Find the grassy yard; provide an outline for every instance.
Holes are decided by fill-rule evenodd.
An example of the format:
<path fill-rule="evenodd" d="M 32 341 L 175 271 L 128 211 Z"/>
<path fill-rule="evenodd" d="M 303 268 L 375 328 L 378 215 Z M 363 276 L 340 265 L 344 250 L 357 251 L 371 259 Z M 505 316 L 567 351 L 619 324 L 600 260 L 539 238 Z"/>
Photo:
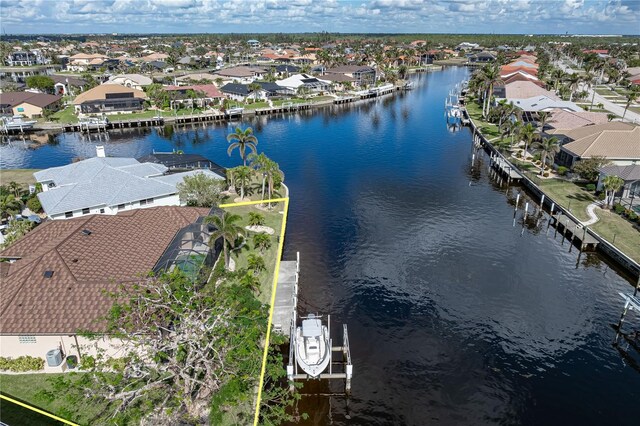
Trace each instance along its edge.
<path fill-rule="evenodd" d="M 475 100 L 470 100 L 466 105 L 467 111 L 470 117 L 475 121 L 478 128 L 483 135 L 488 139 L 492 139 L 500 136 L 500 132 L 496 124 L 486 122 L 482 117 L 482 107 L 475 102 Z"/>
<path fill-rule="evenodd" d="M 77 123 L 78 121 L 77 115 L 75 114 L 73 106 L 69 106 L 55 113 L 51 116 L 50 121 L 51 121 L 63 124 L 68 124 Z"/>
<path fill-rule="evenodd" d="M 34 178 L 32 174 L 40 169 L 4 169 L 0 171 L 0 185 L 5 185 L 10 182 L 14 181 L 26 187 L 27 185 L 36 183 Z"/>
<path fill-rule="evenodd" d="M 596 209 L 596 213 L 600 220 L 592 226 L 593 230 L 612 243 L 635 261 L 640 262 L 640 232 L 628 221 L 614 212 L 606 210 L 600 210 Z"/>
<path fill-rule="evenodd" d="M 50 380 L 63 374 L 74 381 L 79 380 L 82 373 L 64 373 L 62 374 L 24 374 L 16 375 L 0 374 L 0 383 L 3 393 L 63 418 L 83 425 L 107 423 L 105 418 L 100 421 L 100 415 L 108 407 L 89 400 L 79 402 L 70 402 L 63 393 L 53 400 L 41 396 L 43 392 L 56 392 Z M 13 410 L 8 414 L 12 415 L 18 410 Z M 20 424 L 32 424 L 27 421 Z M 47 424 L 58 424 L 55 422 Z"/>
<path fill-rule="evenodd" d="M 261 255 L 264 259 L 267 270 L 263 272 L 258 276 L 260 280 L 260 291 L 259 298 L 262 303 L 269 303 L 271 296 L 271 292 L 277 257 L 279 237 L 281 231 L 283 219 L 283 214 L 278 213 L 285 207 L 282 202 L 277 204 L 273 203 L 273 210 L 267 211 L 258 208 L 254 205 L 229 207 L 224 209 L 231 213 L 240 215 L 242 218 L 239 223 L 243 228 L 248 225 L 249 219 L 249 212 L 259 213 L 263 215 L 265 219 L 265 225 L 275 230 L 275 234 L 270 236 L 271 240 L 271 247 L 261 254 L 254 249 L 252 238 L 255 233 L 247 231 L 247 243 L 243 248 L 232 253 L 232 258 L 236 264 L 236 270 L 242 269 L 247 267 L 247 259 L 250 253 L 255 253 Z"/>
<path fill-rule="evenodd" d="M 567 181 L 556 179 L 550 179 L 546 180 L 540 180 L 538 183 L 542 190 L 558 203 L 569 210 L 580 220 L 585 221 L 590 218 L 586 211 L 587 206 L 595 201 L 595 197 L 582 186 Z"/>

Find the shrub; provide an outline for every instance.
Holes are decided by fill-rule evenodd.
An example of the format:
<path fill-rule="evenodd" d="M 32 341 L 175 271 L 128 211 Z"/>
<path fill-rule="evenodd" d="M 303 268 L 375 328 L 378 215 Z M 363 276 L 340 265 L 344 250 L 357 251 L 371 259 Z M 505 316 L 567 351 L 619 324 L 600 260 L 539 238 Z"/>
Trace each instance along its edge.
<path fill-rule="evenodd" d="M 539 153 L 535 153 L 533 156 L 533 160 L 537 162 L 540 162 L 541 158 L 541 154 Z"/>
<path fill-rule="evenodd" d="M 606 197 L 606 194 L 603 192 L 602 192 L 597 195 L 597 199 L 601 201 L 604 201 Z"/>
<path fill-rule="evenodd" d="M 559 166 L 557 170 L 557 173 L 562 176 L 566 175 L 568 168 L 564 166 Z"/>
<path fill-rule="evenodd" d="M 614 211 L 618 214 L 623 214 L 625 212 L 625 208 L 621 205 L 620 204 L 616 204 L 615 206 L 614 204 Z"/>
<path fill-rule="evenodd" d="M 628 213 L 628 218 L 633 221 L 634 221 L 638 220 L 638 216 L 634 211 L 630 211 L 629 215 Z"/>
<path fill-rule="evenodd" d="M 36 371 L 43 370 L 45 361 L 41 358 L 34 357 L 28 356 L 21 356 L 17 358 L 4 357 L 0 357 L 0 370 L 10 371 L 15 372 L 21 372 Z"/>
<path fill-rule="evenodd" d="M 38 213 L 42 211 L 42 206 L 37 196 L 33 196 L 32 198 L 29 198 L 26 204 L 27 208 L 28 208 L 35 213 Z"/>
<path fill-rule="evenodd" d="M 596 190 L 596 185 L 594 184 L 587 184 L 586 186 L 586 190 L 592 192 Z"/>
<path fill-rule="evenodd" d="M 549 175 L 549 172 L 544 172 L 543 176 L 545 177 L 549 177 L 550 173 Z"/>

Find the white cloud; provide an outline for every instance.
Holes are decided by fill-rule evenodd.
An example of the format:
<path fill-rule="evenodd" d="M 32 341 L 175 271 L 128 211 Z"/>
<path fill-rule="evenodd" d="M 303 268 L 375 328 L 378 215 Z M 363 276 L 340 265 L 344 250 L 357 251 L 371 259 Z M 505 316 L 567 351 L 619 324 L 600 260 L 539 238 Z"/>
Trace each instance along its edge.
<path fill-rule="evenodd" d="M 6 31 L 10 33 L 85 32 L 177 32 L 181 33 L 214 31 L 221 32 L 300 32 L 325 30 L 336 32 L 457 32 L 551 33 L 569 31 L 573 33 L 638 33 L 640 26 L 640 0 L 397 0 L 329 0 L 325 1 L 297 0 L 26 0 L 18 1 L 0 0 L 1 18 Z"/>

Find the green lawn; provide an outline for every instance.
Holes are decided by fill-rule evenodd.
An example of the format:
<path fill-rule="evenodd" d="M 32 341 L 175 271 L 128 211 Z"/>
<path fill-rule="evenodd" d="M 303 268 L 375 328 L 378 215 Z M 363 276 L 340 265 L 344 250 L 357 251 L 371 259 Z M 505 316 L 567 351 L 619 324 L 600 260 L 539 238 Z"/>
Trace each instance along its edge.
<path fill-rule="evenodd" d="M 75 114 L 73 106 L 69 106 L 53 114 L 49 121 L 51 121 L 63 124 L 77 123 L 78 121 L 77 115 Z"/>
<path fill-rule="evenodd" d="M 64 373 L 60 374 L 24 374 L 16 375 L 0 374 L 0 386 L 3 393 L 63 418 L 84 425 L 106 423 L 105 419 L 99 420 L 101 414 L 107 406 L 88 399 L 80 402 L 74 401 L 69 401 L 64 393 L 58 393 L 58 397 L 52 400 L 39 396 L 43 391 L 50 392 L 55 392 L 50 380 L 62 375 L 75 381 L 79 380 L 82 373 Z M 31 424 L 27 422 L 21 424 Z"/>
<path fill-rule="evenodd" d="M 566 181 L 558 179 L 537 180 L 537 182 L 542 190 L 556 202 L 569 210 L 581 221 L 585 221 L 590 218 L 586 211 L 587 206 L 595 201 L 595 197 L 582 186 Z"/>
<path fill-rule="evenodd" d="M 475 121 L 479 131 L 488 139 L 492 139 L 500 136 L 500 132 L 496 124 L 486 122 L 482 117 L 482 107 L 473 100 L 469 99 L 468 103 L 466 104 L 466 108 L 468 113 L 471 118 Z"/>
<path fill-rule="evenodd" d="M 612 211 L 595 209 L 600 221 L 592 225 L 592 229 L 617 247 L 634 260 L 640 263 L 640 232 L 628 221 L 619 215 Z"/>
<path fill-rule="evenodd" d="M 0 172 L 0 185 L 5 185 L 13 181 L 23 185 L 25 187 L 30 184 L 35 184 L 36 182 L 33 173 L 40 169 L 2 169 Z"/>
<path fill-rule="evenodd" d="M 269 303 L 270 299 L 278 248 L 278 241 L 282 226 L 283 218 L 283 214 L 278 213 L 285 207 L 282 202 L 277 204 L 273 204 L 274 208 L 270 211 L 259 210 L 255 205 L 227 207 L 225 210 L 243 217 L 238 224 L 243 227 L 248 225 L 249 217 L 248 213 L 253 212 L 262 214 L 265 218 L 265 226 L 271 227 L 276 232 L 271 237 L 271 247 L 261 254 L 254 250 L 252 238 L 255 233 L 247 231 L 247 245 L 242 249 L 233 252 L 232 258 L 236 263 L 236 270 L 246 268 L 248 255 L 253 252 L 261 255 L 264 259 L 267 270 L 259 275 L 260 283 L 260 290 L 259 299 L 264 303 Z"/>

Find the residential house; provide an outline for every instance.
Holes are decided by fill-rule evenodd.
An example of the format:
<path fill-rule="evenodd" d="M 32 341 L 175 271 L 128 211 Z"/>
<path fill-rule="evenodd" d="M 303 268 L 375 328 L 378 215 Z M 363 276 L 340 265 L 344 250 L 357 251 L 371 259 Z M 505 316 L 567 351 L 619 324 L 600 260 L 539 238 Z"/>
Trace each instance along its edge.
<path fill-rule="evenodd" d="M 186 85 L 193 84 L 201 82 L 206 81 L 210 83 L 214 83 L 218 79 L 222 77 L 209 73 L 192 73 L 179 77 L 175 78 L 175 82 L 179 85 Z"/>
<path fill-rule="evenodd" d="M 155 163 L 165 165 L 171 172 L 203 169 L 207 169 L 212 171 L 219 176 L 226 176 L 226 169 L 216 163 L 201 155 L 197 154 L 170 152 L 155 152 L 155 151 L 148 155 L 137 159 L 141 163 Z"/>
<path fill-rule="evenodd" d="M 620 122 L 610 122 L 602 124 L 582 127 L 554 134 L 563 140 L 561 150 L 556 158 L 556 162 L 560 165 L 571 167 L 578 161 L 597 156 L 604 157 L 615 165 L 626 166 L 640 163 L 640 127 Z"/>
<path fill-rule="evenodd" d="M 84 86 L 87 84 L 85 80 L 81 78 L 72 76 L 62 75 L 53 75 L 49 76 L 54 80 L 54 93 L 58 95 L 73 95 L 73 87 L 77 88 L 76 93 L 80 93 L 84 90 Z"/>
<path fill-rule="evenodd" d="M 257 67 L 237 66 L 238 67 L 225 68 L 214 72 L 214 75 L 223 79 L 224 81 L 236 83 L 249 84 L 255 80 L 264 78 L 269 73 L 266 69 Z"/>
<path fill-rule="evenodd" d="M 369 66 L 347 65 L 326 69 L 324 74 L 341 74 L 353 78 L 355 85 L 361 87 L 375 85 L 376 77 L 376 70 Z"/>
<path fill-rule="evenodd" d="M 102 65 L 105 61 L 109 59 L 108 56 L 101 54 L 91 54 L 79 53 L 69 57 L 69 62 L 66 69 L 77 72 L 83 72 L 88 70 L 92 66 L 98 66 Z"/>
<path fill-rule="evenodd" d="M 213 83 L 208 85 L 171 86 L 165 86 L 164 90 L 172 94 L 172 102 L 192 105 L 194 104 L 200 107 L 204 107 L 220 103 L 221 99 L 225 98 L 225 96 Z M 193 91 L 195 97 L 189 97 L 190 91 Z"/>
<path fill-rule="evenodd" d="M 522 99 L 543 96 L 553 100 L 560 100 L 560 98 L 556 96 L 554 92 L 549 91 L 535 83 L 527 80 L 525 81 L 515 81 L 502 85 L 496 85 L 494 88 L 494 94 L 496 98 L 509 100 L 512 99 Z"/>
<path fill-rule="evenodd" d="M 256 49 L 260 47 L 260 43 L 259 41 L 254 39 L 249 39 L 251 40 L 247 40 L 247 43 L 251 48 Z"/>
<path fill-rule="evenodd" d="M 469 63 L 490 63 L 495 62 L 497 58 L 496 55 L 490 52 L 481 52 L 473 54 L 467 55 Z"/>
<path fill-rule="evenodd" d="M 640 164 L 634 164 L 625 166 L 617 165 L 609 165 L 607 166 L 601 167 L 597 186 L 598 190 L 603 190 L 603 181 L 606 176 L 616 176 L 622 179 L 624 183 L 621 189 L 615 195 L 622 198 L 631 199 L 640 198 Z"/>
<path fill-rule="evenodd" d="M 168 174 L 168 168 L 162 164 L 142 163 L 133 158 L 109 157 L 95 157 L 64 166 L 46 169 L 34 173 L 35 180 L 42 185 L 43 191 L 39 193 L 38 197 L 47 216 L 52 219 L 67 219 L 92 214 L 115 214 L 122 211 L 159 206 L 180 206 L 181 202 L 178 195 L 177 186 L 187 176 L 191 176 L 197 173 L 203 173 L 215 179 L 224 179 L 224 177 L 207 170 Z"/>
<path fill-rule="evenodd" d="M 127 87 L 133 88 L 142 91 L 147 86 L 153 83 L 152 79 L 146 76 L 138 74 L 121 74 L 112 76 L 107 80 L 106 84 L 118 84 Z"/>
<path fill-rule="evenodd" d="M 39 50 L 33 51 L 19 51 L 10 53 L 6 58 L 6 62 L 8 66 L 26 66 L 43 65 L 49 63 Z"/>
<path fill-rule="evenodd" d="M 3 296 L 0 301 L 0 356 L 7 357 L 31 356 L 46 359 L 48 351 L 59 350 L 61 360 L 71 355 L 81 358 L 85 356 L 96 356 L 99 348 L 108 356 L 117 357 L 120 341 L 107 335 L 94 340 L 86 337 L 86 331 L 100 335 L 108 331 L 104 318 L 108 314 L 113 302 L 109 295 L 122 287 L 134 285 L 150 272 L 159 272 L 181 269 L 188 273 L 194 270 L 198 271 L 205 265 L 212 266 L 219 255 L 221 246 L 219 241 L 210 248 L 209 244 L 214 227 L 203 223 L 203 218 L 212 212 L 206 208 L 180 207 L 157 207 L 148 209 L 122 212 L 114 216 L 100 215 L 87 216 L 65 221 L 47 221 L 1 252 L 0 258 L 6 261 L 0 269 Z M 64 361 L 58 366 L 46 366 L 44 372 L 62 372 L 67 368 Z M 201 254 L 198 262 L 186 265 L 185 261 L 194 260 L 193 254 Z"/>
<path fill-rule="evenodd" d="M 255 81 L 254 83 L 260 85 L 260 89 L 254 90 L 250 89 L 248 84 L 228 83 L 219 90 L 232 99 L 238 101 L 244 101 L 248 98 L 266 100 L 273 97 L 282 96 L 287 96 L 295 94 L 295 91 L 289 88 L 281 86 L 275 83 Z"/>
<path fill-rule="evenodd" d="M 36 118 L 44 116 L 46 112 L 53 112 L 58 110 L 61 104 L 61 96 L 40 93 L 26 92 L 4 92 L 0 94 L 0 110 L 15 115 L 22 115 L 29 118 Z"/>
<path fill-rule="evenodd" d="M 552 98 L 543 95 L 526 98 L 510 98 L 508 102 L 513 104 L 526 112 L 531 112 L 550 111 L 556 109 L 578 112 L 583 111 L 582 108 L 573 102 L 559 100 L 557 97 Z"/>
<path fill-rule="evenodd" d="M 580 111 L 581 112 L 560 110 L 553 109 L 549 111 L 550 117 L 547 121 L 545 126 L 550 128 L 544 132 L 551 135 L 556 134 L 562 134 L 567 131 L 587 126 L 603 124 L 608 122 L 607 113 Z"/>
<path fill-rule="evenodd" d="M 296 74 L 287 78 L 275 81 L 278 85 L 289 89 L 295 93 L 302 87 L 305 91 L 315 92 L 326 91 L 330 89 L 330 84 L 327 80 L 323 80 L 307 74 Z M 353 81 L 355 80 L 342 74 L 331 74 L 340 78 L 349 78 Z"/>
<path fill-rule="evenodd" d="M 78 95 L 73 102 L 76 113 L 103 113 L 107 114 L 139 111 L 143 109 L 144 101 L 148 99 L 147 95 L 142 91 L 117 84 L 103 84 Z"/>

